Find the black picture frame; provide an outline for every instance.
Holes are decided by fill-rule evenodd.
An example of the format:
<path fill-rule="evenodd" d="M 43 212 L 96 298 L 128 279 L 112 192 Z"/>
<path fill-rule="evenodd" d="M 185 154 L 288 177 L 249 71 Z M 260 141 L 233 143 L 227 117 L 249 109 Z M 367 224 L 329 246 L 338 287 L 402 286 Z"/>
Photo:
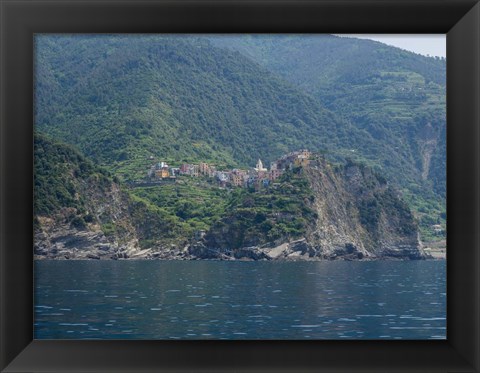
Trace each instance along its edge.
<path fill-rule="evenodd" d="M 0 371 L 5 372 L 88 372 L 124 371 L 287 372 L 405 372 L 480 372 L 479 214 L 480 172 L 479 114 L 480 100 L 480 3 L 472 0 L 365 1 L 361 0 L 259 1 L 153 0 L 84 1 L 66 0 L 0 0 L 1 53 L 0 242 L 1 287 L 0 316 Z M 33 235 L 32 230 L 33 152 L 33 33 L 87 33 L 267 33 L 447 33 L 447 212 L 448 216 L 447 307 L 447 341 L 151 341 L 59 341 L 33 340 Z"/>

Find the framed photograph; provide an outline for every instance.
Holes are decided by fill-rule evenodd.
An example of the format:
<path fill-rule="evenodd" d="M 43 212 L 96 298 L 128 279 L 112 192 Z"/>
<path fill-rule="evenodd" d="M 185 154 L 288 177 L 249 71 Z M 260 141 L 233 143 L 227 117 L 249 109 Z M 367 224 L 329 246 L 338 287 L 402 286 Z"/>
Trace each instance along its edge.
<path fill-rule="evenodd" d="M 0 370 L 7 372 L 34 371 L 460 371 L 479 372 L 479 174 L 480 6 L 477 1 L 408 3 L 400 2 L 221 2 L 115 1 L 15 2 L 3 0 L 1 4 L 1 258 Z"/>

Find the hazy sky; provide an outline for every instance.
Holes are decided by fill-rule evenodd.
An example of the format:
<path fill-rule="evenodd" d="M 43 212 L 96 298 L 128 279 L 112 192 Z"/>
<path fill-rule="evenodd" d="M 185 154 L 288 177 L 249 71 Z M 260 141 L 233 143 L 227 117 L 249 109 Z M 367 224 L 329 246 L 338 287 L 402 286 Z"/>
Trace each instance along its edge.
<path fill-rule="evenodd" d="M 446 34 L 427 34 L 415 35 L 393 34 L 362 34 L 360 35 L 340 34 L 337 36 L 343 36 L 361 38 L 369 39 L 377 41 L 403 49 L 424 55 L 446 57 Z"/>

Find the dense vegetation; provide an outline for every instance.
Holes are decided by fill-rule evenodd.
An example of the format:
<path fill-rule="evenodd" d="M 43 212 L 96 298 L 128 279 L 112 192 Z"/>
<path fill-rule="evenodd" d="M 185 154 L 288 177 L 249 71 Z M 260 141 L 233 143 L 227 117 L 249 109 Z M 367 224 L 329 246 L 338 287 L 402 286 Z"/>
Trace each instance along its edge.
<path fill-rule="evenodd" d="M 445 62 L 402 51 L 373 42 L 326 36 L 304 37 L 275 37 L 269 36 L 212 38 L 173 36 L 41 35 L 36 37 L 36 96 L 35 121 L 38 131 L 74 146 L 90 159 L 124 181 L 142 179 L 151 165 L 150 156 L 173 163 L 205 161 L 221 167 L 253 166 L 259 157 L 267 163 L 289 151 L 305 148 L 326 153 L 330 159 L 339 160 L 349 157 L 360 159 L 400 185 L 419 218 L 426 236 L 433 221 L 445 224 Z M 187 182 L 183 185 L 134 190 L 132 199 L 157 220 L 166 222 L 173 237 L 211 226 L 227 206 L 227 193 Z M 75 204 L 66 182 L 60 194 L 66 206 Z M 157 223 L 143 239 L 148 242 L 163 229 Z M 40 209 L 51 209 L 54 202 L 42 196 Z"/>
<path fill-rule="evenodd" d="M 36 125 L 40 131 L 48 133 L 80 148 L 83 153 L 99 162 L 125 179 L 134 179 L 145 172 L 145 159 L 152 155 L 161 159 L 172 159 L 176 161 L 203 161 L 215 163 L 219 166 L 253 165 L 259 157 L 268 162 L 289 151 L 302 148 L 335 150 L 357 142 L 359 146 L 370 146 L 370 140 L 325 109 L 316 101 L 239 54 L 215 48 L 208 41 L 194 38 L 130 36 L 37 36 Z"/>
<path fill-rule="evenodd" d="M 212 184 L 206 179 L 193 178 L 185 176 L 180 178 L 176 183 L 166 184 L 148 187 L 142 187 L 131 189 L 130 193 L 135 196 L 138 197 L 152 205 L 160 208 L 175 219 L 182 228 L 182 235 L 185 237 L 191 237 L 195 231 L 206 230 L 224 214 L 230 193 L 228 189 L 222 189 Z"/>
<path fill-rule="evenodd" d="M 308 205 L 308 201 L 314 199 L 308 181 L 299 167 L 287 172 L 276 182 L 269 186 L 258 190 L 252 189 L 238 188 L 234 190 L 228 201 L 225 216 L 214 225 L 206 237 L 209 247 L 222 248 L 226 247 L 234 249 L 244 247 L 267 244 L 302 237 L 305 233 L 308 225 L 315 217 L 315 213 Z"/>
<path fill-rule="evenodd" d="M 75 209 L 81 216 L 73 222 L 82 227 L 86 221 L 92 221 L 93 217 L 86 211 L 85 199 L 83 193 L 79 194 L 79 185 L 91 182 L 99 185 L 110 186 L 111 180 L 107 172 L 86 159 L 77 151 L 69 146 L 47 138 L 40 134 L 36 134 L 34 140 L 34 211 L 36 216 L 51 216 L 66 208 Z"/>

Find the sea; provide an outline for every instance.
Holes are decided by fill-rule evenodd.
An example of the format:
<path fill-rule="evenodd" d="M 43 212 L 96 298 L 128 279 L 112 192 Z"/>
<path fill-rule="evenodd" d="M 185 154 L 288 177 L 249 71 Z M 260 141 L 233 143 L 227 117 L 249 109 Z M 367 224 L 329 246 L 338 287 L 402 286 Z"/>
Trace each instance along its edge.
<path fill-rule="evenodd" d="M 311 262 L 223 261 L 103 261 L 99 260 L 79 261 L 55 261 L 41 260 L 34 263 L 34 339 L 43 339 L 203 340 L 207 339 L 226 340 L 411 340 L 446 339 L 446 261 L 333 261 Z"/>

